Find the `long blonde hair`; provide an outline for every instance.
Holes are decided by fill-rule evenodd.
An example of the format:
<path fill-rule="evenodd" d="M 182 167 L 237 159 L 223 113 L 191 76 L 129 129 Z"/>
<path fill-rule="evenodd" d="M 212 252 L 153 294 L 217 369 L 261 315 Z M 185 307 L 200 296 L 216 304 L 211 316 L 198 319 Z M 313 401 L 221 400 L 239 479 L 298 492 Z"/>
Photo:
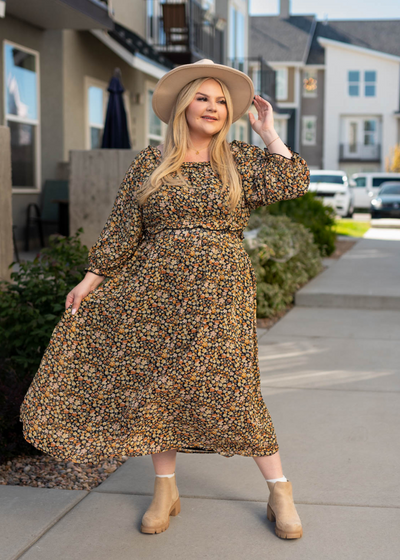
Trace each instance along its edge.
<path fill-rule="evenodd" d="M 188 186 L 187 182 L 180 172 L 180 168 L 185 159 L 187 149 L 191 147 L 189 129 L 185 114 L 185 110 L 192 101 L 201 84 L 211 78 L 200 78 L 190 82 L 184 86 L 178 95 L 169 120 L 166 133 L 163 157 L 160 164 L 145 181 L 136 193 L 136 198 L 139 205 L 144 205 L 148 197 L 163 185 Z M 212 78 L 220 84 L 226 101 L 227 109 L 227 117 L 221 130 L 213 136 L 210 142 L 210 163 L 214 173 L 218 174 L 224 187 L 229 184 L 228 206 L 230 211 L 234 210 L 240 198 L 241 190 L 241 177 L 238 172 L 226 137 L 232 123 L 233 106 L 229 90 L 223 82 L 216 78 Z M 173 172 L 177 172 L 176 176 L 172 176 Z"/>

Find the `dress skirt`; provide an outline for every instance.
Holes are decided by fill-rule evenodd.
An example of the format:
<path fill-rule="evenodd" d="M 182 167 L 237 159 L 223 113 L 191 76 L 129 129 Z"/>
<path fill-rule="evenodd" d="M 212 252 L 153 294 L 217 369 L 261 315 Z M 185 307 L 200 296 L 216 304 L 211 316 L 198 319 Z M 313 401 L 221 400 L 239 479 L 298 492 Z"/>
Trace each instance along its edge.
<path fill-rule="evenodd" d="M 89 270 L 106 278 L 98 287 L 87 295 L 74 315 L 67 308 L 54 330 L 37 372 L 21 406 L 24 437 L 28 442 L 51 456 L 82 463 L 97 462 L 110 457 L 152 454 L 172 449 L 188 453 L 218 453 L 223 456 L 262 456 L 277 453 L 278 445 L 273 422 L 261 395 L 256 324 L 256 277 L 249 258 L 243 247 L 243 232 L 252 208 L 284 198 L 294 198 L 306 192 L 310 175 L 305 161 L 292 151 L 292 159 L 270 154 L 254 146 L 234 140 L 230 145 L 242 179 L 243 196 L 233 214 L 223 205 L 228 193 L 208 162 L 186 162 L 181 166 L 189 187 L 164 186 L 150 197 L 143 207 L 137 205 L 134 191 L 161 161 L 160 151 L 150 146 L 142 151 L 133 162 L 121 186 L 109 218 L 98 240 L 89 253 Z"/>

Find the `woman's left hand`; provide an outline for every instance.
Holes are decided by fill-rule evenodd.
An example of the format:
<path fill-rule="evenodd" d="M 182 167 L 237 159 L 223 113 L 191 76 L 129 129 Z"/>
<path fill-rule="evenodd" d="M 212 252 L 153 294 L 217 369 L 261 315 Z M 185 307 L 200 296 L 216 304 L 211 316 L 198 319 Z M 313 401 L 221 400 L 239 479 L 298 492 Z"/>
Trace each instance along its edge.
<path fill-rule="evenodd" d="M 260 96 L 256 95 L 254 98 L 254 105 L 258 113 L 258 118 L 257 120 L 251 112 L 248 113 L 250 121 L 252 128 L 255 132 L 261 136 L 261 134 L 270 130 L 272 131 L 274 130 L 274 126 L 273 109 L 271 104 Z"/>

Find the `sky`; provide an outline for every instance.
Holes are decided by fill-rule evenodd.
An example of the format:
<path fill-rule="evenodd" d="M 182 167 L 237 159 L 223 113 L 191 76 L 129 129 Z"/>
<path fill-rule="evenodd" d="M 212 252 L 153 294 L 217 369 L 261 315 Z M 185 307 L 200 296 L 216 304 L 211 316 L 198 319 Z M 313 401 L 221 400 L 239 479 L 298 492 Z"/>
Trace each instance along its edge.
<path fill-rule="evenodd" d="M 318 20 L 322 20 L 326 17 L 331 20 L 356 19 L 400 19 L 400 0 L 297 0 L 291 0 L 290 14 L 295 15 L 315 15 Z M 279 0 L 250 0 L 250 15 L 278 15 L 279 11 Z"/>

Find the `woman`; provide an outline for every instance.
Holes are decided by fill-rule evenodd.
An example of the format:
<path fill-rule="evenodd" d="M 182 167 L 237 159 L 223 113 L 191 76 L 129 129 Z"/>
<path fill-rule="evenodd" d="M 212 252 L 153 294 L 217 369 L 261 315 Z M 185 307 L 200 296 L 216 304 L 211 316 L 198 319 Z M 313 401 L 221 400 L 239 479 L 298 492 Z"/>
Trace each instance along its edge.
<path fill-rule="evenodd" d="M 310 180 L 306 162 L 284 144 L 274 130 L 272 106 L 258 95 L 254 99 L 258 120 L 249 112 L 250 125 L 266 144 L 265 150 L 236 140 L 229 144 L 225 139 L 231 124 L 247 111 L 255 95 L 251 78 L 237 70 L 205 60 L 172 69 L 159 81 L 153 95 L 153 111 L 168 125 L 165 146 L 148 146 L 137 155 L 124 178 L 111 213 L 96 244 L 91 248 L 86 276 L 67 296 L 65 313 L 55 329 L 40 366 L 21 407 L 25 439 L 48 454 L 78 462 L 96 462 L 115 455 L 151 455 L 155 471 L 154 497 L 142 520 L 141 532 L 158 533 L 169 527 L 169 516 L 180 512 L 180 499 L 175 479 L 176 451 L 187 453 L 218 453 L 229 458 L 235 454 L 253 457 L 269 485 L 268 519 L 276 522 L 276 534 L 284 539 L 302 537 L 301 523 L 293 502 L 291 483 L 283 475 L 274 426 L 261 395 L 256 326 L 256 278 L 251 262 L 241 242 L 252 208 L 305 194 Z"/>

